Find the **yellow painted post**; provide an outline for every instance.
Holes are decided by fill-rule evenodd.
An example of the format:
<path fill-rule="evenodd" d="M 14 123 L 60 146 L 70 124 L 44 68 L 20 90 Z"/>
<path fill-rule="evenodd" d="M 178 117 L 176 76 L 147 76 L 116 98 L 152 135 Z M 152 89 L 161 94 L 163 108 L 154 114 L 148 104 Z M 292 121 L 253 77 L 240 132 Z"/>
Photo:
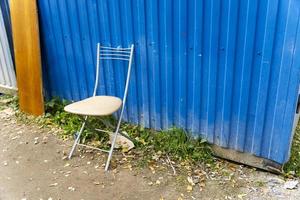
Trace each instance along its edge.
<path fill-rule="evenodd" d="M 42 88 L 42 81 L 41 60 L 40 45 L 39 34 L 38 17 L 36 0 L 10 0 L 10 10 L 12 23 L 12 27 L 14 48 L 18 89 L 20 109 L 24 112 L 30 114 L 36 115 L 40 115 L 44 113 L 44 104 Z"/>

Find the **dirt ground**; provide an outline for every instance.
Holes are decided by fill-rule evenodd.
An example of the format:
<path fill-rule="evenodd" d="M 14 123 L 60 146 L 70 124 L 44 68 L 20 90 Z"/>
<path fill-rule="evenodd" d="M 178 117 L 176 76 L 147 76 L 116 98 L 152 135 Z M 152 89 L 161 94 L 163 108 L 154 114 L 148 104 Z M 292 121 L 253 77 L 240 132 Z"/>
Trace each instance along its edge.
<path fill-rule="evenodd" d="M 228 163 L 228 169 L 223 169 L 223 176 L 213 173 L 208 173 L 205 185 L 200 188 L 197 184 L 192 188 L 187 188 L 188 182 L 184 176 L 173 176 L 172 169 L 154 172 L 147 168 L 140 170 L 117 165 L 116 168 L 106 173 L 103 168 L 106 154 L 91 152 L 84 152 L 77 150 L 74 157 L 70 160 L 66 160 L 66 155 L 70 150 L 72 142 L 70 139 L 66 141 L 61 139 L 55 134 L 56 130 L 51 130 L 47 128 L 41 128 L 36 125 L 27 125 L 17 121 L 11 109 L 6 109 L 0 112 L 0 200 L 54 200 L 58 199 L 69 200 L 97 200 L 120 199 L 132 200 L 136 199 L 155 200 L 210 199 L 300 199 L 300 189 L 296 188 L 290 190 L 283 187 L 288 183 L 283 177 L 260 171 L 239 165 Z"/>

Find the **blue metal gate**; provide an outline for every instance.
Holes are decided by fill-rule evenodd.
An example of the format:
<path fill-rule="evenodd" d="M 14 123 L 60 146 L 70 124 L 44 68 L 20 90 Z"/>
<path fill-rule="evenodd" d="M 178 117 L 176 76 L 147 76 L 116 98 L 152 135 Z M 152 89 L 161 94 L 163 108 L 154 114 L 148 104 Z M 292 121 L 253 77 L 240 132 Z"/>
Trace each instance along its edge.
<path fill-rule="evenodd" d="M 46 91 L 49 96 L 57 96 L 71 100 L 78 100 L 91 95 L 95 74 L 95 61 L 96 43 L 100 42 L 105 45 L 124 46 L 134 43 L 136 48 L 135 53 L 133 74 L 129 91 L 126 118 L 129 122 L 156 129 L 164 129 L 174 126 L 184 128 L 192 134 L 206 138 L 211 143 L 241 152 L 249 153 L 281 164 L 288 161 L 292 138 L 292 132 L 299 82 L 300 56 L 299 17 L 300 1 L 296 0 L 214 0 L 208 1 L 202 0 L 122 0 L 88 0 L 38 0 L 41 26 L 44 75 Z M 105 65 L 101 71 L 102 79 L 99 94 L 121 95 L 125 73 L 124 67 L 116 65 L 112 70 Z"/>

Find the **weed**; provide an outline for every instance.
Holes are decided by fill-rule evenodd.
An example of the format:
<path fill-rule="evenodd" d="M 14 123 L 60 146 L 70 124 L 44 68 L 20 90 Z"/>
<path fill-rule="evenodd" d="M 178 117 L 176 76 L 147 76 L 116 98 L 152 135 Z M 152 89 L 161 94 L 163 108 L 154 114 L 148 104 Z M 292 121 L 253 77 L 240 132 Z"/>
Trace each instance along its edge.
<path fill-rule="evenodd" d="M 262 187 L 266 185 L 266 183 L 262 181 L 256 181 L 255 184 L 257 187 Z"/>
<path fill-rule="evenodd" d="M 0 110 L 2 110 L 8 107 L 12 108 L 14 110 L 18 110 L 18 97 L 16 96 L 7 95 L 3 94 L 0 94 Z"/>
<path fill-rule="evenodd" d="M 290 160 L 285 164 L 284 169 L 284 171 L 288 177 L 290 175 L 295 175 L 298 177 L 300 177 L 300 123 L 298 123 L 298 125 L 296 128 L 295 135 L 294 135 L 292 147 Z"/>
<path fill-rule="evenodd" d="M 196 139 L 189 136 L 184 130 L 176 128 L 171 129 L 157 132 L 150 129 L 143 129 L 139 131 L 129 134 L 131 137 L 135 138 L 136 142 L 135 142 L 138 149 L 144 149 L 150 152 L 159 152 L 160 155 L 170 155 L 173 159 L 178 160 L 189 160 L 205 162 L 212 160 L 211 151 L 206 141 L 201 139 Z"/>

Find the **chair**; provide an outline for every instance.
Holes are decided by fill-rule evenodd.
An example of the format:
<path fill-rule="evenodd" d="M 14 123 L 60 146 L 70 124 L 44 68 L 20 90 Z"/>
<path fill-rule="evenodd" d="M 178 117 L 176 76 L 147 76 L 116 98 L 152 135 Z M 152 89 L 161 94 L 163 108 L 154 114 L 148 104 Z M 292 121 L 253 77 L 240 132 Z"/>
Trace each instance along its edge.
<path fill-rule="evenodd" d="M 84 120 L 75 140 L 69 155 L 68 157 L 70 160 L 72 156 L 77 145 L 98 150 L 109 153 L 105 167 L 105 171 L 107 171 L 109 167 L 118 134 L 120 134 L 119 131 L 126 101 L 127 96 L 131 70 L 133 56 L 134 46 L 132 44 L 130 48 L 119 48 L 101 46 L 99 42 L 97 45 L 97 56 L 96 76 L 93 94 L 93 96 L 89 98 L 68 105 L 63 109 L 67 112 L 75 114 L 84 116 Z M 83 131 L 87 121 L 88 116 L 107 116 L 113 114 L 121 108 L 121 110 L 115 131 L 113 137 L 110 150 L 109 151 L 93 147 L 86 145 L 80 143 L 80 137 Z M 123 61 L 128 62 L 128 68 L 123 99 L 121 100 L 120 98 L 112 96 L 96 96 L 98 86 L 99 78 L 99 74 L 100 60 L 119 60 Z M 107 133 L 107 131 L 98 129 L 96 130 Z"/>

